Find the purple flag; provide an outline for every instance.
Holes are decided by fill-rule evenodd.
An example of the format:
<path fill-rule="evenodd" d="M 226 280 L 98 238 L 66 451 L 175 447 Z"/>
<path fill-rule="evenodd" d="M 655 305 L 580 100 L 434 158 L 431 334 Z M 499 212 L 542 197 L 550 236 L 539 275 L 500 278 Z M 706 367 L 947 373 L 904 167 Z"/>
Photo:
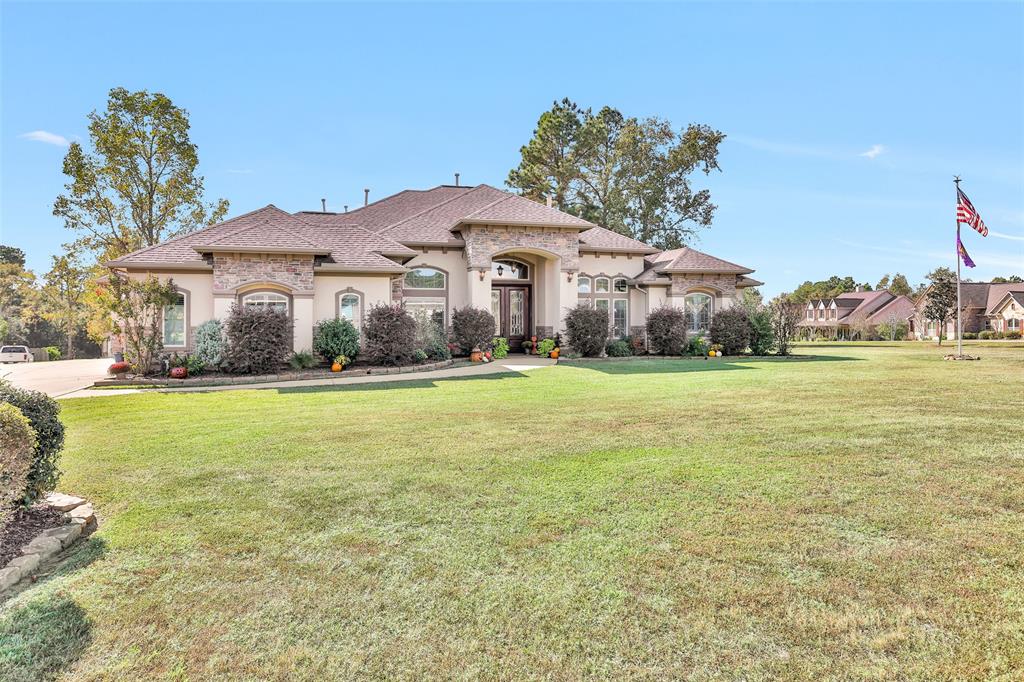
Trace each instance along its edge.
<path fill-rule="evenodd" d="M 957 246 L 959 254 L 962 260 L 964 265 L 969 268 L 973 268 L 977 266 L 976 265 L 971 258 L 962 243 L 958 233 L 957 238 Z"/>

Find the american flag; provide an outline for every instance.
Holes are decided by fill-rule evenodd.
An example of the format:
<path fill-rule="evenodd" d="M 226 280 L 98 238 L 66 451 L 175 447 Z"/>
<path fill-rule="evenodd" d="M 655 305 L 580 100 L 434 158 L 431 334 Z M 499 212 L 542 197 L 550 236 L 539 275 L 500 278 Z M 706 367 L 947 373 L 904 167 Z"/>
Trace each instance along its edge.
<path fill-rule="evenodd" d="M 968 198 L 958 187 L 957 190 L 957 197 L 956 218 L 958 223 L 965 223 L 977 231 L 983 236 L 987 236 L 989 231 L 982 220 L 980 216 Z"/>

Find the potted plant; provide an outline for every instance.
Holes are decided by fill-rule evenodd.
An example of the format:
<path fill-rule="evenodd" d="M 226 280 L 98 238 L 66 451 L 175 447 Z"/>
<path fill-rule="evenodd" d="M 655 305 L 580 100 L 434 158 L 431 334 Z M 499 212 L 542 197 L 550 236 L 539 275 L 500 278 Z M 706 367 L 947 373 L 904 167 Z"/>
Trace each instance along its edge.
<path fill-rule="evenodd" d="M 522 343 L 522 349 L 525 354 L 530 354 L 533 345 L 532 341 L 524 340 Z"/>
<path fill-rule="evenodd" d="M 110 365 L 108 369 L 108 373 L 117 379 L 122 380 L 126 378 L 126 374 L 131 368 L 130 363 L 123 361 L 119 361 Z"/>
<path fill-rule="evenodd" d="M 334 358 L 331 368 L 331 372 L 341 372 L 344 368 L 349 362 L 348 358 L 344 354 L 340 354 Z"/>

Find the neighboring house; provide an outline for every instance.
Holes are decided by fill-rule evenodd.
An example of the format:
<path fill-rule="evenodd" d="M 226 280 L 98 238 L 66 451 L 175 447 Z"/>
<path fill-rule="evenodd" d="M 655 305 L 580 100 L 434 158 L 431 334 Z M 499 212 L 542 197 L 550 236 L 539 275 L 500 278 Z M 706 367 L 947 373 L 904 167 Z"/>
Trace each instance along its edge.
<path fill-rule="evenodd" d="M 879 324 L 899 322 L 906 324 L 910 338 L 916 333 L 915 317 L 916 310 L 914 301 L 905 295 L 895 295 L 885 289 L 874 291 L 859 291 L 843 293 L 831 298 L 809 300 L 805 307 L 804 318 L 798 326 L 805 338 L 823 338 L 849 340 L 876 338 Z"/>
<path fill-rule="evenodd" d="M 985 331 L 1008 332 L 1021 332 L 1024 327 L 1024 283 L 961 282 L 961 317 L 964 333 L 979 333 Z M 930 287 L 917 301 L 917 316 L 920 331 L 919 338 L 936 338 L 939 334 L 939 326 L 935 321 L 924 319 L 923 313 Z M 956 337 L 956 313 L 948 320 L 942 332 L 945 337 L 951 339 Z"/>
<path fill-rule="evenodd" d="M 272 205 L 110 261 L 109 267 L 133 277 L 173 278 L 180 294 L 177 304 L 165 309 L 162 342 L 169 351 L 188 351 L 193 345 L 193 329 L 206 320 L 226 317 L 232 305 L 271 306 L 287 312 L 294 322 L 294 349 L 310 349 L 315 322 L 342 316 L 361 328 L 370 305 L 403 302 L 409 311 L 422 311 L 448 327 L 453 309 L 470 306 L 491 310 L 496 320 L 496 334 L 509 338 L 513 348 L 530 336 L 547 337 L 563 329 L 566 311 L 581 302 L 608 310 L 613 334 L 620 337 L 643 331 L 649 311 L 665 304 L 688 310 L 693 331 L 706 329 L 714 312 L 734 304 L 742 288 L 762 284 L 748 277 L 752 270 L 688 248 L 663 251 L 550 207 L 485 185 L 472 187 L 444 185 L 427 190 L 407 190 L 346 213 L 310 212 L 288 213 Z"/>

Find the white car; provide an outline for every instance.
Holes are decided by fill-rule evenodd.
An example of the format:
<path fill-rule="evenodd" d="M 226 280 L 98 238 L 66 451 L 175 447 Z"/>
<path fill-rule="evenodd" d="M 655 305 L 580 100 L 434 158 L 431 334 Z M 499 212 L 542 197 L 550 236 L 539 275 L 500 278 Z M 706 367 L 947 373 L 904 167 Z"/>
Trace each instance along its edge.
<path fill-rule="evenodd" d="M 0 347 L 0 363 L 33 362 L 34 359 L 31 351 L 27 346 L 17 345 L 8 345 Z"/>

